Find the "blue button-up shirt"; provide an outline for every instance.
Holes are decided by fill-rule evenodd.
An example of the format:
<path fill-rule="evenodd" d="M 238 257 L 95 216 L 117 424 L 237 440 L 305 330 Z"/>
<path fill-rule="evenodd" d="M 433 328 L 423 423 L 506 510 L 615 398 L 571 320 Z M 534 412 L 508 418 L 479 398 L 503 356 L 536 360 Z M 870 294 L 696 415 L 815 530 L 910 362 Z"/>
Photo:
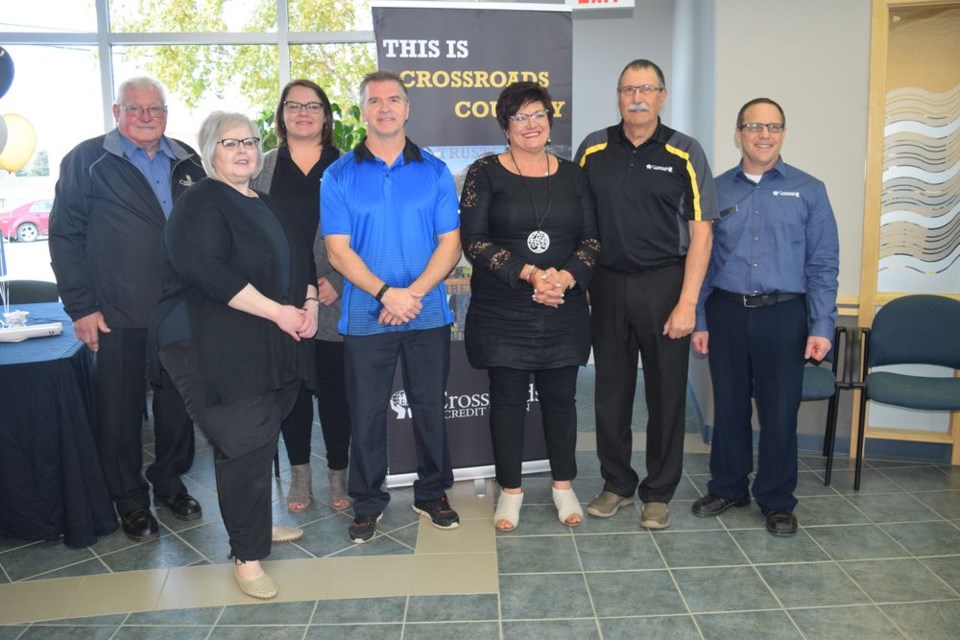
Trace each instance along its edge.
<path fill-rule="evenodd" d="M 144 176 L 157 198 L 166 217 L 169 218 L 173 204 L 172 184 L 171 179 L 173 162 L 175 158 L 175 154 L 166 137 L 162 137 L 158 148 L 152 159 L 143 148 L 139 147 L 126 137 L 120 134 L 124 156 L 131 161 Z"/>
<path fill-rule="evenodd" d="M 696 331 L 708 330 L 703 305 L 714 288 L 741 294 L 801 293 L 807 296 L 810 335 L 832 339 L 837 316 L 836 297 L 838 288 L 839 244 L 836 222 L 823 182 L 781 160 L 756 183 L 745 176 L 741 164 L 715 178 L 721 218 L 713 223 L 714 242 L 710 263 L 698 303 Z"/>

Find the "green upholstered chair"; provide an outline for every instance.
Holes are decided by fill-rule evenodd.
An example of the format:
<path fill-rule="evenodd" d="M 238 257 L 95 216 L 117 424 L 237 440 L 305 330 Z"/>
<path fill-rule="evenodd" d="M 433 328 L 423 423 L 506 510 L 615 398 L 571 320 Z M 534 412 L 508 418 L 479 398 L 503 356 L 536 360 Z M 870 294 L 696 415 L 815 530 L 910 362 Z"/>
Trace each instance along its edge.
<path fill-rule="evenodd" d="M 856 466 L 854 489 L 859 490 L 864 449 L 865 413 L 868 400 L 911 409 L 931 411 L 960 411 L 960 378 L 910 375 L 885 371 L 873 371 L 877 367 L 888 365 L 913 364 L 937 365 L 960 370 L 960 302 L 947 297 L 932 295 L 910 295 L 893 300 L 882 307 L 877 313 L 870 329 L 864 329 L 863 363 L 861 381 L 854 385 L 862 389 L 860 400 Z"/>

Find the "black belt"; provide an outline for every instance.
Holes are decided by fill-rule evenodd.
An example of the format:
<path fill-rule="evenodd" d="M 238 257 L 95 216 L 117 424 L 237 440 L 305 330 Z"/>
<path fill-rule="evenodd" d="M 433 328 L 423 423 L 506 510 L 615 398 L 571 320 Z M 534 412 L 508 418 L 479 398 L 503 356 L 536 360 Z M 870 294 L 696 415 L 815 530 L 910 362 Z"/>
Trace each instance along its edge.
<path fill-rule="evenodd" d="M 778 293 L 751 295 L 735 293 L 720 289 L 715 289 L 714 293 L 749 308 L 770 306 L 800 297 L 805 294 L 793 293 Z"/>

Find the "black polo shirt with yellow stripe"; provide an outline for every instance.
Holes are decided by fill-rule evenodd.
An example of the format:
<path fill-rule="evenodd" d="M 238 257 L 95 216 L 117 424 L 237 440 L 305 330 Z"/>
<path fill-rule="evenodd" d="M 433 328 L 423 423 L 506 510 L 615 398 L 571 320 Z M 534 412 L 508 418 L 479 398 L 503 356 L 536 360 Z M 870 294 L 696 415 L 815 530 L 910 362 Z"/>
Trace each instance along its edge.
<path fill-rule="evenodd" d="M 697 140 L 661 124 L 658 119 L 658 126 L 651 138 L 635 147 L 623 133 L 623 123 L 589 134 L 579 146 L 575 159 L 585 170 L 596 202 L 598 225 L 602 248 L 599 263 L 603 267 L 620 272 L 633 273 L 677 263 L 686 255 L 690 240 L 688 221 L 712 220 L 719 217 L 714 181 L 705 155 Z"/>

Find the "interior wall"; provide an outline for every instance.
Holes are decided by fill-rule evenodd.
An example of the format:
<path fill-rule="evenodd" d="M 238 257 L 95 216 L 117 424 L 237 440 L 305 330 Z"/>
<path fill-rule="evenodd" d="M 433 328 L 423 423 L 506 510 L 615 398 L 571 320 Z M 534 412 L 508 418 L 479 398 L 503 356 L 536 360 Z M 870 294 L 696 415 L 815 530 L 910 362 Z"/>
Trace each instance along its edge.
<path fill-rule="evenodd" d="M 782 153 L 784 160 L 825 181 L 838 224 L 840 236 L 840 296 L 855 297 L 859 294 L 866 157 L 867 97 L 869 71 L 871 0 L 807 0 L 803 3 L 786 0 L 724 0 L 715 2 L 716 25 L 715 70 L 715 151 L 713 167 L 718 174 L 737 163 L 740 155 L 733 142 L 736 113 L 745 101 L 764 95 L 780 103 L 786 114 L 787 132 Z"/>

